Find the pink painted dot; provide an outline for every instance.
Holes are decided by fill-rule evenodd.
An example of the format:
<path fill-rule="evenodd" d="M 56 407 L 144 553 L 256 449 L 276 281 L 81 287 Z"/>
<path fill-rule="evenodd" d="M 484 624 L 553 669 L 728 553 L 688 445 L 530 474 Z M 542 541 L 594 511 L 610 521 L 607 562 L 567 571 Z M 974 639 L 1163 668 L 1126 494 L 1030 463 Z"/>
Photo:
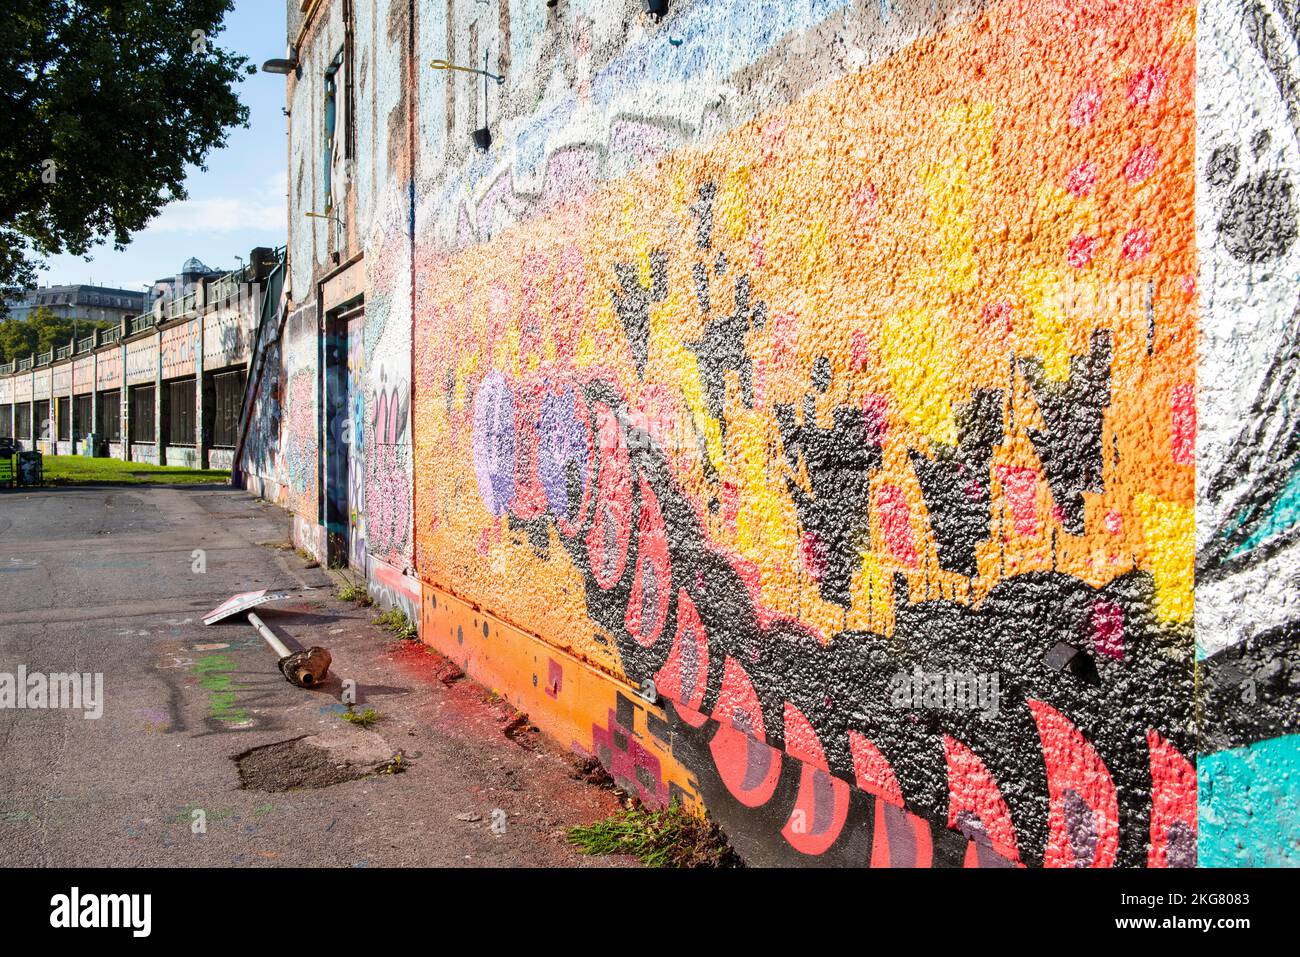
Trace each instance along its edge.
<path fill-rule="evenodd" d="M 764 237 L 764 232 L 761 226 L 755 225 L 750 232 L 749 241 L 753 268 L 757 271 L 763 269 L 766 264 L 766 253 Z"/>
<path fill-rule="evenodd" d="M 866 333 L 861 330 L 854 330 L 851 336 L 850 353 L 853 370 L 860 371 L 865 367 L 870 350 L 870 341 Z"/>
<path fill-rule="evenodd" d="M 1194 295 L 1196 291 L 1196 277 L 1191 274 L 1186 274 L 1180 278 L 1180 289 L 1187 295 Z"/>
<path fill-rule="evenodd" d="M 1090 264 L 1094 255 L 1098 241 L 1096 236 L 1085 234 L 1079 234 L 1070 241 L 1067 252 L 1067 261 L 1073 268 L 1083 268 Z"/>
<path fill-rule="evenodd" d="M 761 135 L 762 146 L 761 147 L 764 161 L 768 163 L 784 151 L 786 135 L 786 123 L 784 119 L 776 118 L 769 122 L 763 127 Z"/>
<path fill-rule="evenodd" d="M 1102 101 L 1102 95 L 1099 90 L 1092 88 L 1081 92 L 1076 95 L 1069 108 L 1069 121 L 1072 126 L 1077 128 L 1085 126 L 1093 121 L 1100 109 Z"/>
<path fill-rule="evenodd" d="M 1145 106 L 1155 103 L 1159 98 L 1164 88 L 1167 77 L 1167 73 L 1159 67 L 1152 65 L 1138 72 L 1131 78 L 1128 90 L 1128 98 L 1131 105 L 1135 107 Z"/>
<path fill-rule="evenodd" d="M 1157 165 L 1159 154 L 1156 148 L 1148 145 L 1144 145 L 1136 148 L 1125 162 L 1123 169 L 1123 175 L 1130 184 L 1140 183 L 1151 175 Z"/>
<path fill-rule="evenodd" d="M 1123 519 L 1121 513 L 1116 509 L 1110 509 L 1105 517 L 1105 526 L 1108 531 L 1113 534 L 1119 534 L 1123 528 Z"/>
<path fill-rule="evenodd" d="M 1012 303 L 1006 299 L 994 302 L 987 303 L 982 307 L 981 317 L 984 324 L 989 327 L 1007 334 L 1012 331 L 1013 317 L 1013 310 Z"/>
<path fill-rule="evenodd" d="M 1124 614 L 1121 606 L 1113 602 L 1101 601 L 1094 606 L 1091 617 L 1094 631 L 1094 646 L 1097 652 L 1117 660 L 1124 660 Z"/>
<path fill-rule="evenodd" d="M 820 581 L 824 575 L 827 567 L 828 549 L 825 542 L 814 532 L 805 532 L 801 540 L 801 558 L 803 566 L 811 578 L 816 581 Z"/>
<path fill-rule="evenodd" d="M 875 221 L 879 197 L 876 188 L 870 183 L 866 183 L 855 192 L 852 200 L 853 212 L 859 223 L 869 223 Z"/>
<path fill-rule="evenodd" d="M 1152 237 L 1148 230 L 1138 227 L 1126 233 L 1122 240 L 1121 252 L 1124 258 L 1130 261 L 1140 261 L 1150 253 L 1152 246 Z"/>
<path fill-rule="evenodd" d="M 1066 188 L 1073 196 L 1082 197 L 1087 195 L 1091 192 L 1095 185 L 1097 173 L 1096 166 L 1092 161 L 1084 161 L 1070 171 L 1067 177 Z"/>

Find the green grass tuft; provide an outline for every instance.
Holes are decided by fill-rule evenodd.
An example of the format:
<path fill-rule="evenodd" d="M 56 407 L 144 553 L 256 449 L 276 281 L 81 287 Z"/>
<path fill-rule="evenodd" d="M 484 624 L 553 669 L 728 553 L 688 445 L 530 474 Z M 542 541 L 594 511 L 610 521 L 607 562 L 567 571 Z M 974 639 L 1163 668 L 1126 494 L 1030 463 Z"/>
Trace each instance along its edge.
<path fill-rule="evenodd" d="M 410 621 L 401 609 L 394 608 L 380 614 L 375 618 L 375 623 L 386 629 L 400 639 L 409 640 L 415 640 L 418 636 L 418 630 L 415 624 Z"/>
<path fill-rule="evenodd" d="M 352 724 L 362 727 L 368 727 L 381 719 L 381 714 L 372 708 L 368 707 L 359 712 L 354 711 L 350 709 L 341 713 L 342 719 Z"/>
<path fill-rule="evenodd" d="M 369 596 L 364 586 L 353 583 L 348 583 L 341 586 L 337 593 L 338 600 L 360 604 L 368 602 Z"/>
<path fill-rule="evenodd" d="M 743 866 L 716 825 L 687 811 L 675 799 L 666 809 L 650 810 L 638 802 L 602 821 L 589 825 L 573 827 L 568 832 L 568 841 L 589 855 L 631 854 L 649 867 L 704 868 L 722 868 Z"/>

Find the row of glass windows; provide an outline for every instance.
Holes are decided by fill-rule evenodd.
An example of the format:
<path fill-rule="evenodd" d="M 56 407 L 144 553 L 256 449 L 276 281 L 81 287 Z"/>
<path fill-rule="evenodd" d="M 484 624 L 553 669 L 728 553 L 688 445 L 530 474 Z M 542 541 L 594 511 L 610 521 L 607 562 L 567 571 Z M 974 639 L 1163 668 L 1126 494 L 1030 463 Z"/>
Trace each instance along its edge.
<path fill-rule="evenodd" d="M 57 398 L 52 420 L 49 400 L 0 406 L 0 438 L 49 439 L 56 428 L 59 441 L 81 440 L 91 429 L 91 419 L 96 410 L 90 394 Z M 207 429 L 213 447 L 234 447 L 237 438 L 246 374 L 241 369 L 213 375 L 208 381 L 206 403 L 210 409 Z M 166 442 L 173 445 L 193 445 L 197 423 L 195 380 L 191 378 L 167 383 Z M 151 443 L 157 441 L 155 429 L 155 388 L 151 385 L 129 387 L 130 442 Z M 121 442 L 121 394 L 119 390 L 100 392 L 94 431 L 105 441 Z M 33 437 L 33 422 L 37 431 Z"/>

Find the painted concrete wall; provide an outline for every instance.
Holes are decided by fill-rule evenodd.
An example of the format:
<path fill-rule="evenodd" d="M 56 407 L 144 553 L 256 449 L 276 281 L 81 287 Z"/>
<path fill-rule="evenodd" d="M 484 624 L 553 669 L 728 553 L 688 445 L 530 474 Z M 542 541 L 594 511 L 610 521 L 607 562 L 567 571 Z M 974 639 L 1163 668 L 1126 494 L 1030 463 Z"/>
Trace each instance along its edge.
<path fill-rule="evenodd" d="M 346 497 L 347 557 L 386 601 L 419 618 L 422 637 L 504 694 L 553 737 L 599 759 L 646 801 L 703 804 L 751 861 L 889 866 L 1172 866 L 1300 861 L 1295 808 L 1294 442 L 1296 40 L 1290 6 L 1230 0 L 1128 0 L 1122 3 L 680 2 L 657 24 L 634 3 L 360 0 L 351 5 L 353 147 L 332 221 L 304 217 L 321 201 L 323 71 L 345 40 L 345 5 L 339 0 L 308 14 L 291 102 L 290 292 L 249 437 L 267 493 L 293 511 L 296 535 L 320 552 L 329 497 Z M 364 274 L 364 316 L 325 338 L 328 286 L 356 260 Z M 486 68 L 505 82 L 428 67 L 433 58 Z M 476 150 L 470 132 L 486 123 L 493 145 Z"/>
<path fill-rule="evenodd" d="M 1296 546 L 1300 509 L 1300 446 L 1296 409 L 1300 407 L 1300 345 L 1296 187 L 1300 166 L 1300 32 L 1294 3 L 1223 2 L 1203 4 L 1198 29 L 1197 223 L 1200 282 L 1197 479 L 1197 649 L 1204 700 L 1199 767 L 1202 862 L 1214 865 L 1300 863 L 1300 750 L 1296 722 L 1300 651 L 1295 585 L 1300 562 Z"/>

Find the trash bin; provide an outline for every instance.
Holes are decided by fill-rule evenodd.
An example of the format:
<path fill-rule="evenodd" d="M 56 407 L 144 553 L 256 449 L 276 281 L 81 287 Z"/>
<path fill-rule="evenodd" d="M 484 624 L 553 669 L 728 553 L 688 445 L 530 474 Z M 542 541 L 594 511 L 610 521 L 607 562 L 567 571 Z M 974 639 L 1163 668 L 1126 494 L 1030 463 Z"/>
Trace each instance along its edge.
<path fill-rule="evenodd" d="M 43 453 L 36 450 L 20 451 L 17 456 L 16 482 L 17 486 L 37 486 L 43 484 Z"/>

